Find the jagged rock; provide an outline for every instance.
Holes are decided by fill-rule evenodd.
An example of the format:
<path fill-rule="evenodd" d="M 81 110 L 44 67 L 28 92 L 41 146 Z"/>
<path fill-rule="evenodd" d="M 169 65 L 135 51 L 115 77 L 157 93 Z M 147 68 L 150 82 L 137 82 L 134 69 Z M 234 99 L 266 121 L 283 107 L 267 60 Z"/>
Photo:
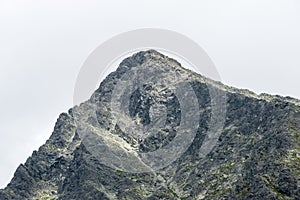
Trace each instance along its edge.
<path fill-rule="evenodd" d="M 29 157 L 25 164 L 21 164 L 16 171 L 13 178 L 6 188 L 0 191 L 0 199 L 110 199 L 300 199 L 300 101 L 289 97 L 272 96 L 265 94 L 257 95 L 249 91 L 232 88 L 204 77 L 181 67 L 180 63 L 153 50 L 138 53 L 124 60 L 116 71 L 111 73 L 102 83 L 89 100 L 60 115 L 50 139 Z M 199 105 L 195 109 L 199 118 L 197 122 L 198 127 L 191 143 L 177 159 L 156 170 L 146 170 L 138 172 L 126 170 L 138 166 L 138 155 L 150 153 L 169 145 L 177 136 L 184 117 L 192 120 L 189 108 L 184 109 L 181 100 L 174 93 L 174 77 L 169 75 L 173 71 L 181 73 L 183 78 L 178 80 L 187 82 L 192 89 Z M 114 94 L 117 84 L 130 70 L 142 68 L 147 68 L 148 73 L 154 73 L 153 80 L 145 78 L 148 82 L 136 89 L 128 92 L 127 113 L 124 123 L 130 127 L 131 120 L 138 127 L 147 127 L 154 121 L 163 126 L 147 135 L 135 129 L 123 129 L 121 120 L 117 125 L 111 107 L 117 95 L 121 102 L 124 97 Z M 219 132 L 215 145 L 207 154 L 202 155 L 201 149 L 207 138 L 208 130 L 214 133 Z M 102 157 L 107 150 L 115 153 L 113 158 L 122 159 L 120 155 L 125 156 L 129 164 L 122 167 L 112 160 L 112 166 L 106 164 L 109 160 Z M 214 106 L 223 102 L 227 112 L 214 110 Z M 90 146 L 99 144 L 103 144 L 98 152 Z M 192 99 L 187 90 L 181 91 L 183 96 Z M 184 126 L 188 132 L 193 130 L 188 126 Z M 90 110 L 94 111 L 90 117 Z M 216 125 L 219 129 L 213 130 Z M 85 135 L 82 131 L 90 133 Z M 157 69 L 161 73 L 155 73 Z"/>

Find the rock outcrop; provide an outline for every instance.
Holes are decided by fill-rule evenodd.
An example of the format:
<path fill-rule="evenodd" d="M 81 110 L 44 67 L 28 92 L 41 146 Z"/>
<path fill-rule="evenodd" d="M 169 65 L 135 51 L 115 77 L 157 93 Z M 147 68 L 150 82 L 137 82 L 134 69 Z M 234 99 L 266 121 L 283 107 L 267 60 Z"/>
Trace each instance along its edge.
<path fill-rule="evenodd" d="M 138 53 L 124 60 L 116 71 L 107 76 L 89 100 L 60 115 L 51 136 L 26 162 L 18 167 L 13 178 L 5 189 L 0 190 L 0 199 L 67 199 L 192 199 L 300 199 L 300 101 L 289 97 L 272 96 L 265 94 L 257 95 L 247 90 L 240 90 L 209 79 L 184 68 L 176 61 L 153 50 Z M 160 152 L 161 157 L 157 159 L 159 149 L 166 149 Z M 174 140 L 178 140 L 177 145 L 172 145 Z M 137 81 L 132 80 L 137 76 Z"/>

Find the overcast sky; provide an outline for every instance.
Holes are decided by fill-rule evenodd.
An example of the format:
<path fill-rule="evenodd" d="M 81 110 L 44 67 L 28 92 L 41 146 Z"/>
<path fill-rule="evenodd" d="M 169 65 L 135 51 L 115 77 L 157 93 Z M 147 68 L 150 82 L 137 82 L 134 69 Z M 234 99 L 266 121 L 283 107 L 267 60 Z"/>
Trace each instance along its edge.
<path fill-rule="evenodd" d="M 102 1 L 50 0 L 38 1 L 28 0 L 24 1 L 0 0 L 0 89 L 1 93 L 0 104 L 0 132 L 1 136 L 0 145 L 0 188 L 4 187 L 12 177 L 18 165 L 25 162 L 27 157 L 42 144 L 50 136 L 59 113 L 67 111 L 73 104 L 73 92 L 76 79 L 81 66 L 90 53 L 100 44 L 115 35 L 123 32 L 146 27 L 170 29 L 183 34 L 197 42 L 208 54 L 215 64 L 224 83 L 241 88 L 246 88 L 258 93 L 265 92 L 273 94 L 287 95 L 300 98 L 299 82 L 300 60 L 300 1 L 294 0 L 203 0 L 186 1 L 163 0 L 112 0 Z"/>

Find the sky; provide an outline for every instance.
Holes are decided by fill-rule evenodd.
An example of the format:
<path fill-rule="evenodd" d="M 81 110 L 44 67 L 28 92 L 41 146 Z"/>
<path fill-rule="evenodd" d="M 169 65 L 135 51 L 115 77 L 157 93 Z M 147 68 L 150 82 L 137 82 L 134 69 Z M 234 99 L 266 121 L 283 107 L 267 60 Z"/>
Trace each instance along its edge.
<path fill-rule="evenodd" d="M 172 30 L 185 35 L 196 42 L 203 48 L 213 61 L 219 73 L 223 83 L 232 86 L 249 89 L 257 93 L 267 93 L 300 98 L 299 84 L 300 62 L 299 56 L 300 50 L 300 2 L 296 0 L 189 0 L 182 1 L 166 0 L 100 0 L 95 1 L 61 0 L 27 1 L 15 0 L 0 0 L 0 90 L 1 94 L 0 103 L 0 188 L 5 187 L 12 177 L 14 172 L 20 163 L 24 163 L 31 153 L 44 143 L 51 134 L 56 120 L 59 114 L 66 111 L 73 106 L 73 92 L 77 76 L 81 67 L 91 52 L 103 42 L 120 33 L 140 28 L 159 28 Z"/>

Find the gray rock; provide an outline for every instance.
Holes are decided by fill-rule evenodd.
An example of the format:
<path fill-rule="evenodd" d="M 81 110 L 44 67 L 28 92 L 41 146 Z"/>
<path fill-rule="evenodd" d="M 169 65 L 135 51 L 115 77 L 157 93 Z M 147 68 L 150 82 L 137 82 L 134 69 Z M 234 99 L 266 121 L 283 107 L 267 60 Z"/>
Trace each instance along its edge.
<path fill-rule="evenodd" d="M 226 86 L 183 68 L 178 62 L 152 50 L 138 53 L 124 60 L 116 71 L 107 76 L 89 100 L 59 116 L 52 134 L 45 144 L 32 154 L 25 163 L 20 165 L 16 171 L 13 178 L 6 188 L 0 190 L 0 199 L 151 199 L 300 199 L 300 136 L 300 101 L 289 97 L 272 96 L 265 94 L 258 95 L 246 90 L 241 90 Z M 173 147 L 176 151 L 169 156 L 179 156 L 169 162 L 164 153 L 160 159 L 164 162 L 161 168 L 157 163 L 146 163 L 152 170 L 138 163 L 141 159 L 158 150 L 170 146 L 179 134 L 181 125 L 188 135 L 192 132 L 193 118 L 197 119 L 197 128 L 195 134 L 187 148 Z M 137 82 L 133 84 L 131 90 L 127 88 L 123 96 L 116 91 L 118 81 L 131 77 L 128 72 L 146 68 L 148 76 L 140 80 L 148 82 L 141 85 Z M 207 143 L 213 147 L 204 154 L 201 150 L 206 143 L 209 131 L 217 139 Z M 112 102 L 120 100 L 123 106 L 119 113 L 113 113 Z M 181 80 L 188 83 L 185 89 L 176 94 L 174 89 Z M 192 96 L 187 89 L 191 87 L 197 100 L 197 107 L 193 107 Z M 121 115 L 117 124 L 115 115 L 124 112 L 126 117 Z M 181 98 L 190 103 L 185 109 Z M 180 73 L 182 77 L 177 80 L 176 73 Z M 194 116 L 191 107 L 198 112 Z M 226 110 L 221 110 L 223 102 Z M 143 171 L 133 171 L 136 167 Z M 158 129 L 150 129 L 157 125 Z M 187 141 L 182 140 L 182 146 Z M 124 166 L 119 165 L 122 160 Z"/>

